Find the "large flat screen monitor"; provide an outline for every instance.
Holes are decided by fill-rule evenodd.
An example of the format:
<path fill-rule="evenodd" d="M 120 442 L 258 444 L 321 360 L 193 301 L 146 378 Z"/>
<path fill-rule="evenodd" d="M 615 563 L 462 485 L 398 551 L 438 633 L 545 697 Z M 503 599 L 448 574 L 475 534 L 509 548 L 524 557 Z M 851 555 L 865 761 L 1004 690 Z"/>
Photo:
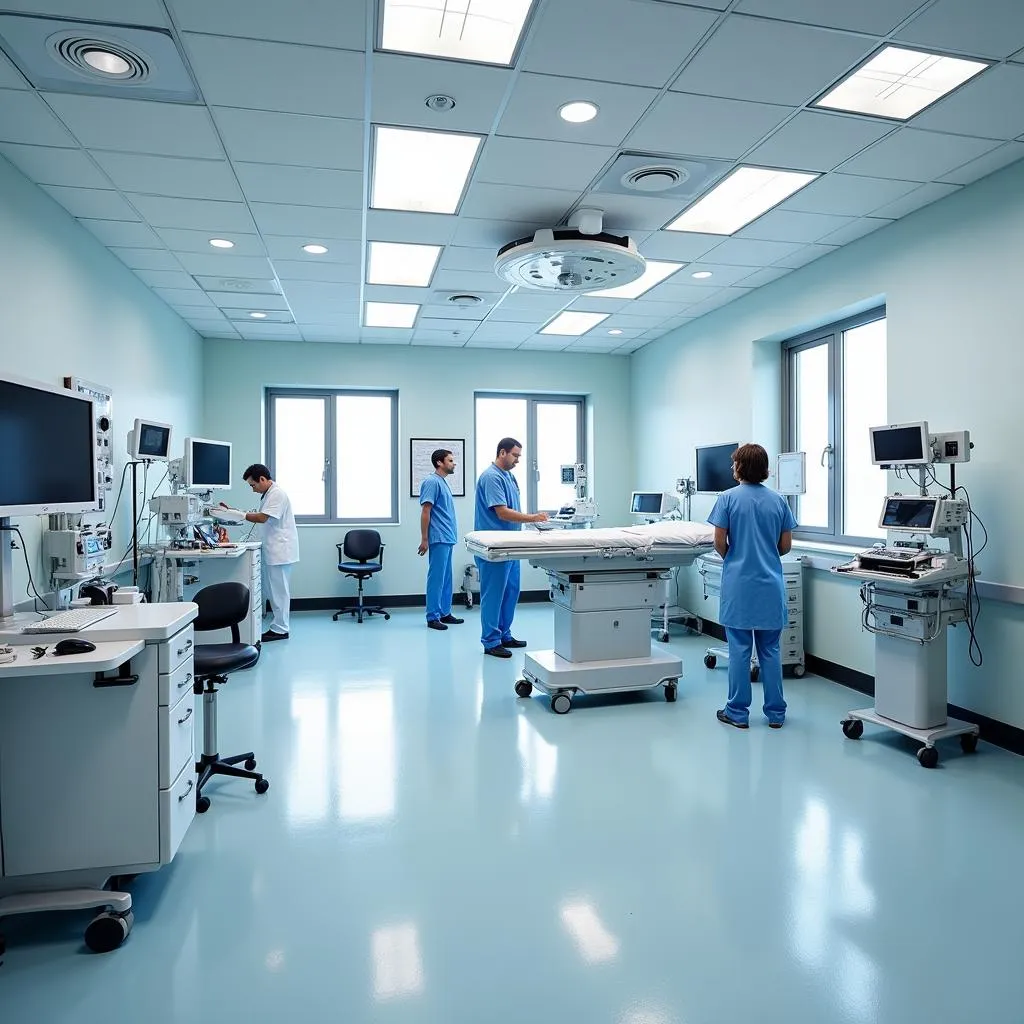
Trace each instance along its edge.
<path fill-rule="evenodd" d="M 732 475 L 732 454 L 739 447 L 737 443 L 700 447 L 696 448 L 696 491 L 700 493 L 718 493 L 736 486 L 737 482 Z"/>
<path fill-rule="evenodd" d="M 183 469 L 185 487 L 195 490 L 213 490 L 230 489 L 232 485 L 232 444 L 228 442 L 198 438 L 186 437 L 184 446 Z"/>
<path fill-rule="evenodd" d="M 21 378 L 0 376 L 0 458 L 4 462 L 0 474 L 0 517 L 63 512 L 82 513 L 99 508 L 93 401 L 86 396 L 64 388 Z"/>
<path fill-rule="evenodd" d="M 928 464 L 932 461 L 928 422 L 922 421 L 913 423 L 882 426 L 869 428 L 872 459 L 873 464 L 878 466 Z"/>

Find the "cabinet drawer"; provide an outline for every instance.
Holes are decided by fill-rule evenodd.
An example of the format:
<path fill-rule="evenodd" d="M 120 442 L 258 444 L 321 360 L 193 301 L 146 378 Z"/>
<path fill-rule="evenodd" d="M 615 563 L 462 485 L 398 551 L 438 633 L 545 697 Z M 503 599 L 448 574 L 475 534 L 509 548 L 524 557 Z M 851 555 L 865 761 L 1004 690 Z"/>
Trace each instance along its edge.
<path fill-rule="evenodd" d="M 160 844 L 160 863 L 165 864 L 172 860 L 195 814 L 196 797 L 195 788 L 197 779 L 193 763 L 185 766 L 169 788 L 159 790 Z"/>
<path fill-rule="evenodd" d="M 192 687 L 194 676 L 194 661 L 191 652 L 172 673 L 161 673 L 159 677 L 159 705 L 166 707 L 173 706 L 185 693 L 192 692 Z"/>
<path fill-rule="evenodd" d="M 195 702 L 190 688 L 173 707 L 160 707 L 159 712 L 159 757 L 160 789 L 167 789 L 178 775 L 183 766 L 194 763 L 194 738 Z"/>
<path fill-rule="evenodd" d="M 793 647 L 802 649 L 803 643 L 803 639 L 802 628 L 794 628 L 790 627 L 783 631 L 780 640 L 780 648 L 789 648 Z"/>
<path fill-rule="evenodd" d="M 194 633 L 192 625 L 189 626 L 158 646 L 159 673 L 172 673 L 183 661 L 191 656 L 194 646 Z"/>

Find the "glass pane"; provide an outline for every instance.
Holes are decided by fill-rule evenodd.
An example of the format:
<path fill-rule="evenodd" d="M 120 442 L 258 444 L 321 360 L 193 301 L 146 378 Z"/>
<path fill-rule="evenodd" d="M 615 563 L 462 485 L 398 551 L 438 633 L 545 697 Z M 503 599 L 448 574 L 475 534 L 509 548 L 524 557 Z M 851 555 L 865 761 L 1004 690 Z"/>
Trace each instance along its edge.
<path fill-rule="evenodd" d="M 794 355 L 794 396 L 796 416 L 795 450 L 806 452 L 806 493 L 797 498 L 797 520 L 801 527 L 816 528 L 829 528 L 829 460 L 821 456 L 829 441 L 829 345 L 823 344 L 811 348 L 800 350 Z"/>
<path fill-rule="evenodd" d="M 324 516 L 326 512 L 326 490 L 324 480 L 325 454 L 325 425 L 326 403 L 324 399 L 313 397 L 273 397 L 274 435 L 270 469 L 274 479 L 289 496 L 295 516 Z"/>
<path fill-rule="evenodd" d="M 394 476 L 392 422 L 393 397 L 387 395 L 340 395 L 335 397 L 336 433 L 336 458 L 335 477 L 338 518 L 352 520 L 393 519 L 393 480 Z"/>
<path fill-rule="evenodd" d="M 850 536 L 871 537 L 884 536 L 885 531 L 878 528 L 880 512 L 887 489 L 887 473 L 871 463 L 869 427 L 887 423 L 887 387 L 886 322 L 884 318 L 843 332 L 843 393 L 844 409 L 843 444 L 843 532 Z"/>
<path fill-rule="evenodd" d="M 521 502 L 525 505 L 527 501 L 527 453 L 525 447 L 527 431 L 527 400 L 518 398 L 477 397 L 476 402 L 476 424 L 475 439 L 476 477 L 494 461 L 498 442 L 505 437 L 512 437 L 520 441 L 524 447 L 519 467 L 515 472 L 521 493 Z"/>
<path fill-rule="evenodd" d="M 575 497 L 575 487 L 561 483 L 560 468 L 563 464 L 577 463 L 579 456 L 577 443 L 578 435 L 579 406 L 574 403 L 538 403 L 536 407 L 536 422 L 538 485 L 537 510 L 556 511 L 563 505 L 572 502 Z"/>

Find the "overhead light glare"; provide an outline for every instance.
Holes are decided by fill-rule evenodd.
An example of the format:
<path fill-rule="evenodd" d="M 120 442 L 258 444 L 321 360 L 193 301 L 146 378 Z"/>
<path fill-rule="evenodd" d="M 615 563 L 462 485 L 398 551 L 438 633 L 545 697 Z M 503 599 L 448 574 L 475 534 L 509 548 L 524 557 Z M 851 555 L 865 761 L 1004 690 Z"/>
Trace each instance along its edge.
<path fill-rule="evenodd" d="M 421 287 L 429 287 L 442 247 L 433 245 L 397 243 L 370 241 L 367 284 Z"/>
<path fill-rule="evenodd" d="M 607 289 L 586 293 L 590 297 L 602 297 L 632 299 L 640 296 L 679 270 L 685 264 L 670 262 L 647 260 L 644 272 L 641 277 L 630 283 Z"/>
<path fill-rule="evenodd" d="M 691 277 L 695 279 L 700 280 L 711 278 L 713 276 L 712 272 L 708 271 L 700 271 L 692 273 Z"/>
<path fill-rule="evenodd" d="M 734 170 L 719 184 L 669 225 L 665 230 L 727 235 L 731 235 L 795 193 L 820 175 L 813 173 L 742 166 Z"/>
<path fill-rule="evenodd" d="M 124 75 L 131 71 L 132 67 L 129 61 L 117 54 L 100 49 L 88 49 L 82 53 L 82 60 L 92 68 L 104 74 L 115 76 Z"/>
<path fill-rule="evenodd" d="M 608 318 L 609 314 L 605 313 L 581 312 L 567 311 L 559 314 L 538 333 L 542 334 L 572 336 L 581 336 Z"/>
<path fill-rule="evenodd" d="M 317 255 L 325 254 L 329 251 L 327 247 L 321 244 L 308 243 L 302 246 L 303 251 L 310 254 Z"/>
<path fill-rule="evenodd" d="M 559 114 L 562 119 L 570 123 L 583 123 L 593 120 L 597 115 L 599 109 L 597 105 L 588 101 L 574 101 L 562 105 L 559 109 Z"/>
<path fill-rule="evenodd" d="M 365 305 L 364 320 L 364 327 L 376 327 L 408 329 L 414 326 L 420 306 L 415 304 L 367 301 Z"/>
<path fill-rule="evenodd" d="M 235 243 L 229 240 L 220 238 L 209 238 L 209 243 L 212 247 L 224 249 L 228 249 L 233 248 Z"/>
<path fill-rule="evenodd" d="M 939 55 L 893 46 L 886 46 L 883 50 L 815 102 L 814 106 L 906 121 L 991 65 L 983 62 Z"/>
<path fill-rule="evenodd" d="M 375 126 L 375 136 L 371 206 L 378 209 L 447 214 L 455 214 L 460 202 L 481 142 L 480 136 Z"/>
<path fill-rule="evenodd" d="M 249 313 L 249 316 L 254 319 L 267 319 L 267 313 L 263 312 L 255 311 Z"/>
<path fill-rule="evenodd" d="M 452 59 L 503 65 L 511 64 L 527 18 L 533 5 L 533 0 L 425 0 L 384 0 L 381 39 L 381 49 Z"/>

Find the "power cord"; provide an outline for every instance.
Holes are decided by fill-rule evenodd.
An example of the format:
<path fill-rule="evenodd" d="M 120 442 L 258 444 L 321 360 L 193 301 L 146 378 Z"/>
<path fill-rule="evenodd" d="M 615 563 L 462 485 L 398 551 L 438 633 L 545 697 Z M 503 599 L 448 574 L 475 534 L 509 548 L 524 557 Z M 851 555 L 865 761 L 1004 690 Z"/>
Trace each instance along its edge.
<path fill-rule="evenodd" d="M 26 586 L 26 595 L 33 598 L 33 609 L 36 614 L 40 614 L 37 602 L 41 601 L 48 612 L 50 610 L 46 604 L 46 599 L 39 593 L 35 584 L 27 553 L 27 546 L 19 526 L 0 526 L 0 530 L 16 534 L 20 541 L 20 549 L 22 553 L 28 577 L 28 582 Z"/>

